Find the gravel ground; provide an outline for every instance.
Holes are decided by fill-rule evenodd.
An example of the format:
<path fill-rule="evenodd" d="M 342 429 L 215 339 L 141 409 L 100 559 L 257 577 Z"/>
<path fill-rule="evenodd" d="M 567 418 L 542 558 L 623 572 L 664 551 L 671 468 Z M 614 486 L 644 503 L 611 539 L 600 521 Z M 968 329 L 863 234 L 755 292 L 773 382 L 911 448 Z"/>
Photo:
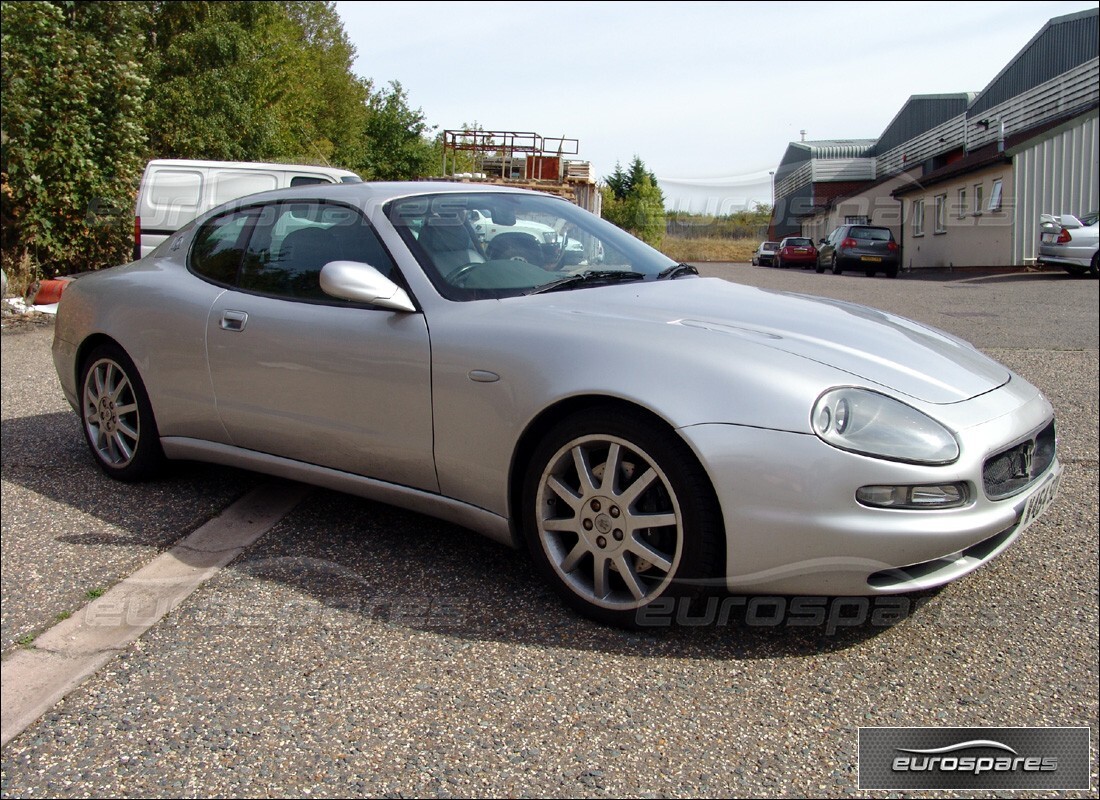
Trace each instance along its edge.
<path fill-rule="evenodd" d="M 2 751 L 2 794 L 6 797 L 223 796 L 879 796 L 856 788 L 857 731 L 860 726 L 1088 726 L 1092 729 L 1092 792 L 1004 793 L 1004 796 L 1097 796 L 1098 630 L 1097 283 L 1041 280 L 1038 283 L 867 280 L 719 266 L 712 270 L 761 284 L 801 284 L 906 313 L 960 333 L 1040 386 L 1057 406 L 1065 474 L 1058 502 L 1017 544 L 976 573 L 931 594 L 906 596 L 874 606 L 882 614 L 856 627 L 843 615 L 843 601 L 828 600 L 833 625 L 798 626 L 796 616 L 773 613 L 779 599 L 740 600 L 726 624 L 627 634 L 577 619 L 540 585 L 523 556 L 443 522 L 318 489 L 245 555 Z M 89 483 L 45 497 L 50 513 L 9 528 L 9 511 L 42 494 L 39 486 L 8 479 L 9 412 L 13 419 L 57 412 L 9 402 L 9 340 L 4 337 L 4 608 L 11 593 L 35 592 L 46 603 L 66 580 L 53 571 L 73 566 L 44 550 L 73 525 L 109 525 L 132 536 L 147 510 L 117 503 L 118 489 Z M 41 541 L 43 588 L 17 586 L 26 576 L 9 576 L 8 543 L 14 533 Z M 138 503 L 194 502 L 191 514 L 213 507 L 217 480 L 204 485 L 194 473 L 160 485 L 173 502 L 160 495 L 137 497 Z M 1021 308 L 1028 301 L 1053 310 L 1032 330 L 999 312 L 1002 290 Z M 67 451 L 60 437 L 51 452 L 90 482 L 93 473 L 87 454 Z M 96 488 L 113 489 L 114 504 L 91 505 Z M 157 546 L 126 543 L 120 550 L 139 555 Z M 60 517 L 55 528 L 38 530 L 47 518 Z"/>
<path fill-rule="evenodd" d="M 6 652 L 15 642 L 43 631 L 61 616 L 77 611 L 95 593 L 109 587 L 211 517 L 261 480 L 251 473 L 209 466 L 179 465 L 166 480 L 134 486 L 111 481 L 96 468 L 80 434 L 79 420 L 62 395 L 50 354 L 53 326 L 30 323 L 0 336 L 2 348 L 2 407 L 0 419 L 0 524 L 2 531 L 2 611 L 0 615 L 0 647 Z"/>

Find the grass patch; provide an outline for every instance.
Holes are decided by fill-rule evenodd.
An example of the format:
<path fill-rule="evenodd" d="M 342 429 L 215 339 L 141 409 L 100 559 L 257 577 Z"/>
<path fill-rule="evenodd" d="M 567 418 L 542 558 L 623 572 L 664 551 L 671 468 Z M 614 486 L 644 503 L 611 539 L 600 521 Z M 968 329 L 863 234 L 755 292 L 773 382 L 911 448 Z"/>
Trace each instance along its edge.
<path fill-rule="evenodd" d="M 685 238 L 665 236 L 660 247 L 660 251 L 677 262 L 750 262 L 759 242 L 755 239 L 701 238 Z"/>
<path fill-rule="evenodd" d="M 94 588 L 96 589 L 91 589 L 86 592 L 85 595 L 88 600 L 93 600 L 98 598 L 105 593 L 106 589 L 102 588 Z"/>

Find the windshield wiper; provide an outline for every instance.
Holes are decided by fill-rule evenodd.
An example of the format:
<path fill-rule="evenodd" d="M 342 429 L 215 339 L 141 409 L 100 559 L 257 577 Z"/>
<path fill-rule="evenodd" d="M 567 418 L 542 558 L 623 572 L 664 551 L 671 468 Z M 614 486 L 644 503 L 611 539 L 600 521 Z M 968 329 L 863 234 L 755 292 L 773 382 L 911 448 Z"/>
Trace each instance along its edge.
<path fill-rule="evenodd" d="M 530 295 L 566 289 L 585 284 L 610 283 L 641 280 L 647 277 L 642 273 L 620 270 L 587 270 L 534 288 L 524 293 Z"/>
<path fill-rule="evenodd" d="M 657 280 L 666 279 L 673 279 L 687 275 L 698 275 L 699 273 L 696 267 L 683 263 L 679 263 L 665 269 L 658 273 Z"/>

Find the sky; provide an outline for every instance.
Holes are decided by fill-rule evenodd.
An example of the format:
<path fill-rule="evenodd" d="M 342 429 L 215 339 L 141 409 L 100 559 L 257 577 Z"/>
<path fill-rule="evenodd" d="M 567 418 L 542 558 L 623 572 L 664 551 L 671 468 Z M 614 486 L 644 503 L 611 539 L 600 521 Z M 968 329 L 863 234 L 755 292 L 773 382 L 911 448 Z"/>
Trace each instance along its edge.
<path fill-rule="evenodd" d="M 336 8 L 358 55 L 353 70 L 379 87 L 398 80 L 408 93 L 408 103 L 440 131 L 477 123 L 487 130 L 525 131 L 579 140 L 577 159 L 590 161 L 598 178 L 639 156 L 657 177 L 669 209 L 724 214 L 772 200 L 771 176 L 790 141 L 819 139 L 878 138 L 912 94 L 980 92 L 1051 18 L 1096 7 L 1096 2 L 751 2 L 421 2 L 336 2 Z"/>

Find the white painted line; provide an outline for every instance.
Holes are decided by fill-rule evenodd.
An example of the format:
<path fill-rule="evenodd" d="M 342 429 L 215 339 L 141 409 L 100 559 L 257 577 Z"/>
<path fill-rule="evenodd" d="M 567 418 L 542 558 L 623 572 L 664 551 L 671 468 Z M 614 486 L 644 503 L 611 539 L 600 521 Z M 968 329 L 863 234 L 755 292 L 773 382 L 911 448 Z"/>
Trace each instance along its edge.
<path fill-rule="evenodd" d="M 262 536 L 289 513 L 311 489 L 303 484 L 275 481 L 256 488 L 135 573 L 128 576 L 83 609 L 39 636 L 29 648 L 17 651 L 3 661 L 0 685 L 0 747 L 7 743 L 181 603 L 202 584 Z"/>

